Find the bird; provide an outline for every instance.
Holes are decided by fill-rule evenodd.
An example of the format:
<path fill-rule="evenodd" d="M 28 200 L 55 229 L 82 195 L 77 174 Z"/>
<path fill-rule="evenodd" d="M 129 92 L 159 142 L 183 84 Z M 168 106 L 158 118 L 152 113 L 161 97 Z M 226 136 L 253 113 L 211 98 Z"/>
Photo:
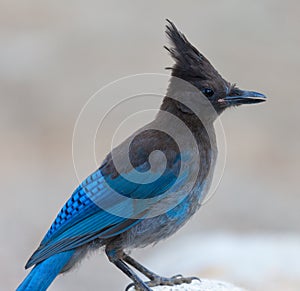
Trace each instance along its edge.
<path fill-rule="evenodd" d="M 136 290 L 149 291 L 154 286 L 190 283 L 193 277 L 174 276 L 169 278 L 161 276 L 150 270 L 134 259 L 128 251 L 154 244 L 173 235 L 197 212 L 209 190 L 218 153 L 214 124 L 215 120 L 227 109 L 245 104 L 254 104 L 264 102 L 266 98 L 265 94 L 244 90 L 225 80 L 204 55 L 190 43 L 183 33 L 178 30 L 174 23 L 167 19 L 166 33 L 170 46 L 164 46 L 174 61 L 173 67 L 167 67 L 171 74 L 167 90 L 156 117 L 150 122 L 132 134 L 109 153 L 98 168 L 78 186 L 62 208 L 38 247 L 26 264 L 25 268 L 34 267 L 17 288 L 17 291 L 32 290 L 45 291 L 57 276 L 74 268 L 88 253 L 103 249 L 109 261 L 130 278 Z M 150 280 L 145 282 L 138 276 L 136 270 Z"/>

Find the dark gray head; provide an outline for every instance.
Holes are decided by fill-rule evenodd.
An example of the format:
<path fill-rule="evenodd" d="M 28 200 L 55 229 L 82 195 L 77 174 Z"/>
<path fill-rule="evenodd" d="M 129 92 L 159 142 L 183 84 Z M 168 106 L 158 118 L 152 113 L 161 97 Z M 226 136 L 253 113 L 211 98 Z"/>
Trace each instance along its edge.
<path fill-rule="evenodd" d="M 205 56 L 199 52 L 175 26 L 171 21 L 167 20 L 166 33 L 171 43 L 171 47 L 165 47 L 175 61 L 175 64 L 170 68 L 166 68 L 172 70 L 172 76 L 182 79 L 190 83 L 201 91 L 207 98 L 213 106 L 218 114 L 219 114 L 229 107 L 238 105 L 259 103 L 265 101 L 266 96 L 258 92 L 241 90 L 235 84 L 231 84 L 223 78 L 211 64 Z"/>

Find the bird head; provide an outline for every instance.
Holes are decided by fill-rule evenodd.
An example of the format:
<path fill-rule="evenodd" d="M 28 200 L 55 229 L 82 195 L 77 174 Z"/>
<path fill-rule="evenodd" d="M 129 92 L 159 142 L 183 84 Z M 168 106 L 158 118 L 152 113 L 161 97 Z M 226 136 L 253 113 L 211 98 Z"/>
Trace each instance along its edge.
<path fill-rule="evenodd" d="M 262 102 L 266 100 L 266 96 L 260 93 L 253 91 L 240 90 L 235 84 L 232 84 L 224 79 L 212 65 L 205 56 L 198 51 L 176 27 L 171 21 L 167 20 L 166 33 L 171 43 L 171 47 L 165 47 L 168 51 L 176 63 L 171 67 L 165 69 L 172 69 L 172 76 L 176 77 L 188 82 L 198 89 L 208 100 L 218 114 L 222 113 L 227 107 L 238 106 L 244 104 L 253 104 Z"/>

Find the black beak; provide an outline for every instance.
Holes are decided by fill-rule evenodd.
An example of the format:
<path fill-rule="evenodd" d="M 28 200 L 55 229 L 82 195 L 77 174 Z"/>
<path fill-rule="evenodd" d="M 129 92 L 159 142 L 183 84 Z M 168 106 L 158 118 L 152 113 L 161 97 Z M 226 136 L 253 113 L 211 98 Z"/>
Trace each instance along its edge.
<path fill-rule="evenodd" d="M 235 88 L 230 94 L 230 95 L 225 97 L 224 100 L 229 106 L 232 105 L 252 104 L 259 103 L 266 101 L 266 99 L 267 97 L 263 94 L 257 92 L 251 91 L 246 91 Z"/>

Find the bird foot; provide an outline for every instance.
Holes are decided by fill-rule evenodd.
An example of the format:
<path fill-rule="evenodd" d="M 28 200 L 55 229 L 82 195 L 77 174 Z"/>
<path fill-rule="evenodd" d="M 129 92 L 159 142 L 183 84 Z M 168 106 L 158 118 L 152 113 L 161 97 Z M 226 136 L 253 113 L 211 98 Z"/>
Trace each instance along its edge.
<path fill-rule="evenodd" d="M 150 281 L 144 283 L 149 287 L 162 286 L 170 286 L 179 285 L 185 283 L 189 284 L 190 283 L 194 280 L 199 280 L 200 282 L 200 279 L 196 277 L 184 277 L 181 275 L 176 275 L 169 278 L 159 276 L 153 277 L 155 278 Z M 150 289 L 142 289 L 134 284 L 135 283 L 132 283 L 128 285 L 125 291 L 128 291 L 131 287 L 135 286 L 135 290 L 138 291 L 147 291 Z"/>
<path fill-rule="evenodd" d="M 171 286 L 178 285 L 185 283 L 190 283 L 195 279 L 200 280 L 196 277 L 183 277 L 181 274 L 173 276 L 170 278 L 163 277 L 157 276 L 152 280 L 145 283 L 150 287 L 153 287 L 161 285 Z"/>

